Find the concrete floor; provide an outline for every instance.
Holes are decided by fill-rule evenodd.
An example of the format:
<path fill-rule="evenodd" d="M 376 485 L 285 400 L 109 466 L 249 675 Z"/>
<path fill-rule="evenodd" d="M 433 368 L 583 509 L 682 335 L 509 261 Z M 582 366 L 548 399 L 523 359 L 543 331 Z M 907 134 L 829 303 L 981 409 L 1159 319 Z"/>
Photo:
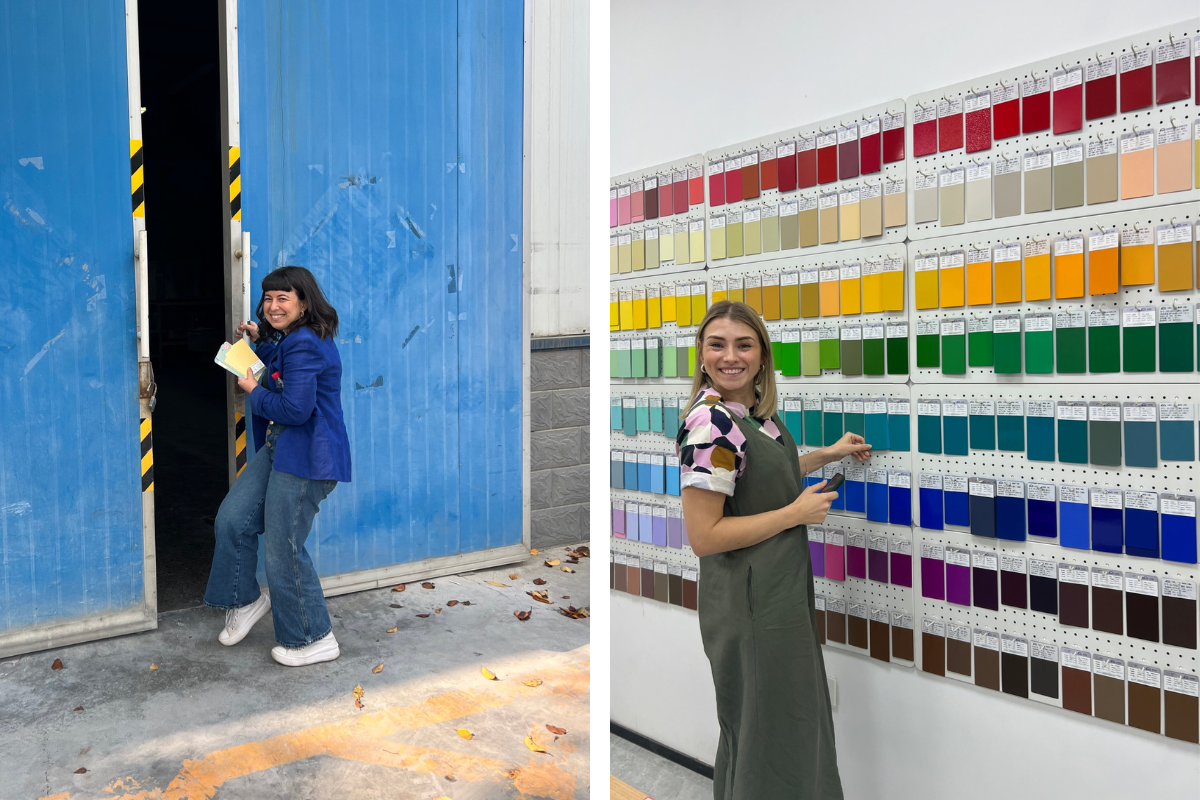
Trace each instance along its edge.
<path fill-rule="evenodd" d="M 612 775 L 653 800 L 711 800 L 713 793 L 711 780 L 661 757 L 611 733 L 610 736 L 610 771 Z"/>
<path fill-rule="evenodd" d="M 156 631 L 33 654 L 0 662 L 0 797 L 4 800 L 198 800 L 332 798 L 568 799 L 589 798 L 589 620 L 572 620 L 558 613 L 557 605 L 589 606 L 590 559 L 582 559 L 573 575 L 542 566 L 542 559 L 564 555 L 560 546 L 512 567 L 436 579 L 433 591 L 411 583 L 403 594 L 384 589 L 331 598 L 328 602 L 342 654 L 337 662 L 287 669 L 269 659 L 273 638 L 269 615 L 237 646 L 227 649 L 216 641 L 224 613 L 202 608 L 162 614 Z M 525 594 L 536 577 L 544 578 L 555 606 L 538 604 Z M 531 752 L 523 740 L 531 733 L 548 754 Z M 363 709 L 354 708 L 354 686 L 364 688 Z M 512 612 L 533 608 L 532 619 L 521 623 Z M 479 668 L 490 668 L 501 680 L 486 681 Z M 555 737 L 545 725 L 566 728 L 567 735 Z M 460 727 L 475 734 L 469 742 L 455 732 Z M 535 678 L 544 682 L 533 689 L 523 683 Z M 65 669 L 50 669 L 57 657 Z"/>

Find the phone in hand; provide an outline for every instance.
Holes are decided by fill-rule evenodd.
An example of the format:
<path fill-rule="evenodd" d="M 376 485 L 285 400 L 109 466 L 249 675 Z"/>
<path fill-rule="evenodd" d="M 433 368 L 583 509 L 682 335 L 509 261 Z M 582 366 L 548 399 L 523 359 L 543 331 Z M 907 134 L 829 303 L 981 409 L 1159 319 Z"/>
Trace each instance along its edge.
<path fill-rule="evenodd" d="M 826 493 L 838 490 L 844 481 L 844 476 L 842 473 L 838 473 L 817 493 Z"/>

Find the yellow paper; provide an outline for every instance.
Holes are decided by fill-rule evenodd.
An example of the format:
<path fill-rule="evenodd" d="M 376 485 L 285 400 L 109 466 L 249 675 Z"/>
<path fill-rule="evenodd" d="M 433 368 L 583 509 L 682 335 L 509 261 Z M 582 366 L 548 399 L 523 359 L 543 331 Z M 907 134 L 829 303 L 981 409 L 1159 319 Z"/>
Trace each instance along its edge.
<path fill-rule="evenodd" d="M 1154 284 L 1154 246 L 1150 244 L 1132 246 L 1122 246 L 1120 255 L 1121 265 L 1121 282 L 1123 286 Z"/>
<path fill-rule="evenodd" d="M 265 366 L 244 338 L 238 338 L 233 344 L 226 343 L 222 345 L 214 359 L 216 363 L 240 378 L 245 377 L 250 370 L 256 378 L 264 371 Z"/>
<path fill-rule="evenodd" d="M 1187 291 L 1193 288 L 1193 278 L 1192 243 L 1188 242 L 1163 245 L 1158 247 L 1158 290 L 1162 292 L 1171 291 Z"/>
<path fill-rule="evenodd" d="M 643 238 L 637 238 L 632 243 L 632 265 L 633 271 L 644 271 L 646 267 L 645 248 L 645 243 Z"/>
<path fill-rule="evenodd" d="M 1027 256 L 1024 261 L 1026 296 L 1026 301 L 1045 300 L 1050 299 L 1051 293 L 1051 282 L 1050 253 L 1034 256 Z"/>
<path fill-rule="evenodd" d="M 662 324 L 661 301 L 657 290 L 648 290 L 647 307 L 648 324 L 650 328 L 660 328 Z"/>
<path fill-rule="evenodd" d="M 836 267 L 832 272 L 832 277 L 828 280 L 819 280 L 819 300 L 820 316 L 837 316 L 840 311 L 839 293 L 840 281 Z M 830 277 L 824 268 L 821 273 L 822 278 Z"/>
<path fill-rule="evenodd" d="M 690 232 L 689 236 L 690 254 L 690 263 L 702 263 L 705 257 L 704 236 L 703 226 L 699 226 L 699 230 Z"/>
<path fill-rule="evenodd" d="M 972 306 L 992 304 L 992 263 L 990 260 L 967 264 L 967 284 L 968 304 Z"/>

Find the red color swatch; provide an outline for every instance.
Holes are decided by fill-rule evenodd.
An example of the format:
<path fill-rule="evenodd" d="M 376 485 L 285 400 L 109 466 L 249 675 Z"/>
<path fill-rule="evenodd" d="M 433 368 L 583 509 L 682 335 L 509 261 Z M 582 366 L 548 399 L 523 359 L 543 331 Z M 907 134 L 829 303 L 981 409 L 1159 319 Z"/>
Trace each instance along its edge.
<path fill-rule="evenodd" d="M 1057 135 L 1077 131 L 1082 128 L 1082 82 L 1081 83 L 1052 92 L 1053 112 L 1053 132 Z"/>
<path fill-rule="evenodd" d="M 913 147 L 914 157 L 920 157 L 936 153 L 938 149 L 938 122 L 936 118 L 924 122 L 913 123 Z"/>
<path fill-rule="evenodd" d="M 778 156 L 777 162 L 778 188 L 780 192 L 789 192 L 796 189 L 796 155 L 793 148 L 791 154 Z"/>
<path fill-rule="evenodd" d="M 693 178 L 689 168 L 688 187 L 688 205 L 702 205 L 704 201 L 703 170 L 697 167 Z"/>
<path fill-rule="evenodd" d="M 1117 76 L 1115 74 L 1108 76 L 1085 82 L 1085 115 L 1087 120 L 1099 119 L 1116 114 Z"/>
<path fill-rule="evenodd" d="M 1149 107 L 1152 103 L 1152 72 L 1151 65 L 1121 73 L 1119 82 L 1120 98 L 1120 113 L 1126 113 Z"/>
<path fill-rule="evenodd" d="M 658 193 L 658 204 L 660 217 L 665 217 L 673 215 L 673 195 L 672 191 L 673 185 L 670 181 L 670 175 L 660 177 Z"/>
<path fill-rule="evenodd" d="M 859 140 L 854 140 L 838 145 L 838 176 L 840 180 L 845 180 L 859 177 Z"/>
<path fill-rule="evenodd" d="M 812 187 L 817 184 L 817 165 L 816 148 L 800 151 L 797 155 L 797 167 L 798 171 L 797 188 L 804 189 Z"/>
<path fill-rule="evenodd" d="M 735 203 L 743 200 L 743 192 L 742 173 L 740 167 L 735 166 L 731 167 L 731 163 L 727 159 L 725 173 L 725 195 L 727 203 Z"/>
<path fill-rule="evenodd" d="M 725 205 L 725 174 L 722 172 L 715 174 L 710 173 L 708 177 L 709 191 L 709 205 L 714 206 Z"/>
<path fill-rule="evenodd" d="M 967 154 L 991 149 L 992 139 L 992 114 L 990 104 L 986 107 L 969 111 L 964 114 L 965 130 L 965 147 Z"/>
<path fill-rule="evenodd" d="M 1001 140 L 1019 135 L 1020 131 L 1020 103 L 1019 98 L 1015 93 L 1011 100 L 995 103 L 992 110 L 993 124 L 993 140 Z"/>
<path fill-rule="evenodd" d="M 881 134 L 877 132 L 860 138 L 860 165 L 861 173 L 865 175 L 881 171 Z M 901 128 L 900 143 L 903 148 L 903 133 Z"/>
<path fill-rule="evenodd" d="M 905 157 L 905 130 L 903 126 L 884 131 L 882 135 L 883 162 L 888 164 L 903 161 Z"/>
<path fill-rule="evenodd" d="M 646 188 L 644 195 L 644 211 L 646 220 L 658 219 L 658 190 L 656 186 L 653 188 Z"/>
<path fill-rule="evenodd" d="M 674 173 L 673 190 L 674 210 L 675 214 L 682 214 L 687 213 L 689 209 L 688 182 L 686 170 Z"/>
<path fill-rule="evenodd" d="M 1188 58 L 1184 57 L 1157 63 L 1155 67 L 1155 100 L 1157 104 L 1165 104 L 1189 98 L 1191 90 L 1191 79 L 1188 68 Z"/>
<path fill-rule="evenodd" d="M 954 114 L 949 114 L 938 119 L 938 148 L 940 152 L 945 152 L 963 148 L 964 144 L 963 137 L 963 116 L 961 112 Z"/>
<path fill-rule="evenodd" d="M 777 188 L 778 183 L 777 174 L 778 162 L 777 158 L 770 158 L 760 162 L 760 171 L 761 189 L 765 190 Z"/>
<path fill-rule="evenodd" d="M 817 157 L 817 175 L 818 183 L 825 184 L 838 181 L 838 159 L 836 137 L 833 137 L 833 144 L 823 147 L 818 147 L 816 151 Z"/>
<path fill-rule="evenodd" d="M 1051 111 L 1051 94 L 1049 90 L 1022 97 L 1022 133 L 1028 134 L 1050 129 Z"/>

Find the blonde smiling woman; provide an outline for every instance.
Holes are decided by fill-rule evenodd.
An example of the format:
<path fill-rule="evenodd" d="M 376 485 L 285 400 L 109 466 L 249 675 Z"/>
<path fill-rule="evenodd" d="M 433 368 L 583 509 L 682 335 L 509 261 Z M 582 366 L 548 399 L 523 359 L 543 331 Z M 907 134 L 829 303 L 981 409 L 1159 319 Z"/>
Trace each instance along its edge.
<path fill-rule="evenodd" d="M 813 577 L 805 525 L 822 523 L 837 492 L 820 493 L 825 481 L 803 491 L 803 476 L 848 456 L 867 461 L 870 448 L 861 436 L 848 433 L 831 446 L 798 456 L 795 441 L 778 417 L 776 388 L 768 333 L 758 315 L 747 304 L 720 301 L 707 312 L 697 334 L 697 361 L 689 408 L 677 439 L 680 458 L 683 511 L 691 545 L 701 561 L 698 607 L 702 639 L 715 684 L 720 734 L 714 777 L 714 800 L 756 800 L 787 797 L 791 800 L 836 800 L 843 797 L 837 765 L 832 718 L 822 655 L 816 632 Z"/>

